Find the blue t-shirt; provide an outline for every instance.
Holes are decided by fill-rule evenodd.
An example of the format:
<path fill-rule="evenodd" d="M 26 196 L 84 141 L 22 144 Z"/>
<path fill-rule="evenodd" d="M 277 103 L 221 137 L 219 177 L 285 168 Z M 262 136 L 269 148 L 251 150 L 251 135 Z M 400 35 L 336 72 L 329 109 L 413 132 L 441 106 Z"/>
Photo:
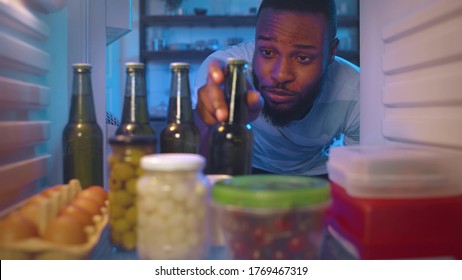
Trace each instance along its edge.
<path fill-rule="evenodd" d="M 359 96 L 360 92 L 359 67 L 339 57 L 335 57 L 334 61 L 328 66 L 327 78 L 322 90 L 316 99 L 311 110 L 303 119 L 295 121 L 286 127 L 275 127 L 269 124 L 262 115 L 251 123 L 255 141 L 254 146 L 253 167 L 279 174 L 304 175 L 316 175 L 327 174 L 326 164 L 328 157 L 329 147 L 334 146 L 359 144 L 360 126 L 360 119 Z M 206 83 L 207 75 L 207 65 L 213 59 L 225 61 L 230 57 L 235 57 L 243 59 L 249 62 L 249 70 L 251 71 L 255 46 L 254 41 L 250 41 L 215 52 L 206 59 L 199 69 L 192 96 L 193 108 L 197 102 L 197 90 Z"/>

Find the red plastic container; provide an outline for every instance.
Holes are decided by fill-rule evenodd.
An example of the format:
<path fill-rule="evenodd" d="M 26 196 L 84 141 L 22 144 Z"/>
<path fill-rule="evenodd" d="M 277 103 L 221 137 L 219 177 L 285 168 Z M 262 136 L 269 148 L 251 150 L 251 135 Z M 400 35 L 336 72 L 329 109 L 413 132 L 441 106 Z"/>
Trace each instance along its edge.
<path fill-rule="evenodd" d="M 344 147 L 331 154 L 330 163 L 328 163 L 332 202 L 331 207 L 327 210 L 326 221 L 327 229 L 335 233 L 337 237 L 353 247 L 354 254 L 361 259 L 396 259 L 449 258 L 462 259 L 462 195 L 456 183 L 452 184 L 448 176 L 442 173 L 441 165 L 436 169 L 431 167 L 441 159 L 441 155 L 412 151 L 392 149 L 383 147 L 377 148 L 348 148 Z M 422 176 L 435 175 L 430 178 L 440 178 L 445 185 L 436 186 L 432 192 L 428 192 L 429 186 L 422 186 L 427 193 L 423 196 L 418 184 L 410 184 L 412 178 L 418 178 L 418 172 L 414 174 L 409 173 L 410 168 L 392 170 L 390 167 L 401 161 L 400 157 L 406 158 L 411 166 L 427 167 L 413 170 L 426 170 Z M 358 186 L 359 181 L 349 179 L 361 173 L 369 180 L 361 180 L 361 188 L 366 192 L 350 191 Z M 406 170 L 406 179 L 409 186 L 400 185 L 404 188 L 400 197 L 398 187 L 404 177 L 400 170 Z M 392 178 L 397 182 L 388 188 L 383 181 L 377 182 L 378 178 Z M 367 171 L 356 169 L 363 164 L 368 167 Z M 438 190 L 445 190 L 444 195 L 439 195 Z M 342 170 L 336 168 L 339 163 L 343 166 Z M 388 156 L 380 159 L 380 153 Z M 374 149 L 383 151 L 371 153 Z M 416 160 L 416 164 L 412 165 L 412 160 Z M 386 169 L 391 172 L 383 174 Z M 396 158 L 390 155 L 396 153 Z M 419 157 L 412 158 L 418 153 Z M 424 154 L 427 159 L 421 157 Z M 433 183 L 439 182 L 435 179 Z"/>
<path fill-rule="evenodd" d="M 361 259 L 451 258 L 462 259 L 462 196 L 430 199 L 372 199 L 356 198 L 349 196 L 343 188 L 331 181 L 332 201 L 331 207 L 327 210 L 326 225 L 331 227 L 344 238 L 354 245 Z"/>

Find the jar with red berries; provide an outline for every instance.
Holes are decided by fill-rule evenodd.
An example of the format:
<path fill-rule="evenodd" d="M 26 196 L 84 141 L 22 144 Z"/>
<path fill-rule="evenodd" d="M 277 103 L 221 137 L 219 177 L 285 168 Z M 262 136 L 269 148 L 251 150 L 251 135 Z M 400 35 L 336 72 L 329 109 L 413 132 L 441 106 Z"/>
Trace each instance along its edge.
<path fill-rule="evenodd" d="M 324 213 L 330 203 L 330 192 L 327 180 L 311 177 L 276 175 L 245 175 L 218 182 L 212 187 L 212 204 L 219 217 L 220 225 L 224 233 L 227 248 L 231 259 L 315 259 L 321 241 Z"/>

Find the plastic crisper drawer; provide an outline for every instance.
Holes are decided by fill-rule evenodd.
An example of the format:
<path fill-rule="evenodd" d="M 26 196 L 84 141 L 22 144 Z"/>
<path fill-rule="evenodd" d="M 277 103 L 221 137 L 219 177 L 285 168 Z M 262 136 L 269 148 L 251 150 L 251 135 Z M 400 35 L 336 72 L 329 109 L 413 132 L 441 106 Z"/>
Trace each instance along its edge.
<path fill-rule="evenodd" d="M 354 197 L 375 198 L 425 198 L 451 196 L 462 194 L 460 167 L 462 161 L 460 155 L 439 151 L 429 148 L 374 146 L 358 146 L 335 147 L 331 149 L 327 167 L 329 179 L 344 188 L 348 194 Z"/>

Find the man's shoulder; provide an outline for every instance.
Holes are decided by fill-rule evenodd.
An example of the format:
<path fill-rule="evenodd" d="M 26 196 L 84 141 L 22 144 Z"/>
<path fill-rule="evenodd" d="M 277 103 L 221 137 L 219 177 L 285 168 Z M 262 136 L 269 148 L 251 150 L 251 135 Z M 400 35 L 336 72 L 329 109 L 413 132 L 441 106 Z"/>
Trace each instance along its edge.
<path fill-rule="evenodd" d="M 340 57 L 336 57 L 332 63 L 329 67 L 327 75 L 327 83 L 325 86 L 325 92 L 323 100 L 325 101 L 327 100 L 331 101 L 336 100 L 359 100 L 360 82 L 360 68 L 352 63 Z"/>
<path fill-rule="evenodd" d="M 336 55 L 334 61 L 332 64 L 332 69 L 335 75 L 342 77 L 340 78 L 344 77 L 350 79 L 355 79 L 359 80 L 359 78 L 360 68 L 356 65 L 352 63 L 347 60 L 337 56 Z"/>

